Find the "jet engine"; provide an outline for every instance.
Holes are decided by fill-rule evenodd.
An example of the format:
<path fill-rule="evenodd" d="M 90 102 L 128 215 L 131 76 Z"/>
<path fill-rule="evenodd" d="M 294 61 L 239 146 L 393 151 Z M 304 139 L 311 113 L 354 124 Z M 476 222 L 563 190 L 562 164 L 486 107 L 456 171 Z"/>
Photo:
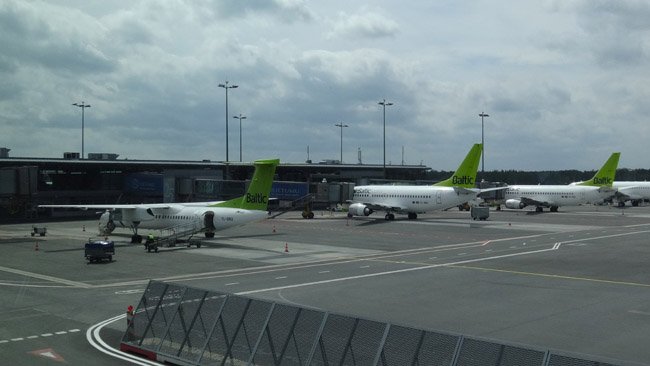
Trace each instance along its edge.
<path fill-rule="evenodd" d="M 521 209 L 525 207 L 526 205 L 519 200 L 517 199 L 509 199 L 505 201 L 505 206 L 510 209 Z"/>
<path fill-rule="evenodd" d="M 365 205 L 361 203 L 354 203 L 349 206 L 348 213 L 353 215 L 356 216 L 369 216 L 372 212 L 373 214 L 373 210 L 369 208 Z"/>

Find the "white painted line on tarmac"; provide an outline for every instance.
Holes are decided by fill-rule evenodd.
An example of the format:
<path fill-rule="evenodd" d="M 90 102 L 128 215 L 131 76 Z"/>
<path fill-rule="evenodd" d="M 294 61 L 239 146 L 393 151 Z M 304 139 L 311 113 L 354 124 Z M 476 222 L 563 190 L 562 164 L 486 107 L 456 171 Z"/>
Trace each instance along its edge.
<path fill-rule="evenodd" d="M 286 276 L 281 276 L 274 278 L 277 280 L 281 279 L 285 279 L 288 277 Z"/>
<path fill-rule="evenodd" d="M 0 344 L 11 342 L 18 342 L 20 341 L 36 339 L 40 337 L 50 337 L 56 335 L 61 335 L 71 333 L 78 332 L 81 330 L 77 329 L 71 329 L 73 330 L 64 331 L 60 331 L 53 333 L 45 333 L 38 335 L 34 335 L 23 337 L 14 338 L 9 340 L 0 340 Z"/>
<path fill-rule="evenodd" d="M 635 310 L 630 310 L 627 312 L 634 314 L 650 316 L 650 312 L 641 311 Z"/>
<path fill-rule="evenodd" d="M 108 319 L 89 327 L 86 333 L 87 341 L 95 348 L 101 352 L 113 357 L 138 365 L 145 366 L 159 366 L 163 364 L 145 359 L 113 348 L 103 341 L 100 336 L 100 332 L 103 327 L 111 323 L 125 318 L 127 314 L 122 314 L 109 319 Z"/>
<path fill-rule="evenodd" d="M 116 291 L 115 293 L 116 295 L 129 294 L 143 293 L 146 290 L 142 289 L 133 289 L 131 290 L 126 290 Z"/>
<path fill-rule="evenodd" d="M 561 243 L 556 243 L 555 247 L 532 251 L 507 254 L 503 255 L 481 258 L 452 262 L 416 267 L 368 274 L 337 278 L 333 279 L 309 282 L 290 285 L 266 288 L 262 289 L 239 292 L 235 295 L 247 295 L 257 293 L 303 287 L 333 283 L 359 279 L 369 278 L 402 273 L 419 271 L 436 268 L 477 262 L 518 256 L 539 253 L 556 250 Z"/>
<path fill-rule="evenodd" d="M 233 283 L 228 283 L 224 285 L 226 286 L 232 286 L 237 285 L 240 283 L 238 282 L 231 282 Z"/>
<path fill-rule="evenodd" d="M 0 266 L 0 271 L 7 272 L 20 275 L 29 277 L 36 278 L 52 282 L 63 284 L 74 287 L 89 288 L 93 286 L 80 282 L 72 281 L 64 279 L 46 275 L 30 272 L 20 270 L 7 267 Z"/>

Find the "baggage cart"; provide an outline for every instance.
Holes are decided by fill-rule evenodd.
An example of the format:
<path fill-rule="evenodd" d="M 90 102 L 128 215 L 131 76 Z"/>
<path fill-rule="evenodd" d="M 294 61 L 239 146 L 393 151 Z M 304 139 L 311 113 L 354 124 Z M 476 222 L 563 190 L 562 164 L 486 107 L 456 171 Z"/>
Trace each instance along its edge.
<path fill-rule="evenodd" d="M 486 220 L 489 216 L 489 207 L 477 206 L 472 206 L 470 210 L 470 214 L 472 219 L 475 220 Z"/>
<path fill-rule="evenodd" d="M 39 227 L 33 226 L 33 231 L 32 229 L 31 235 L 32 237 L 36 235 L 43 236 L 45 236 L 47 231 L 46 227 Z"/>
<path fill-rule="evenodd" d="M 114 243 L 113 241 L 99 240 L 94 241 L 90 241 L 85 244 L 85 259 L 90 263 L 96 261 L 98 262 L 104 259 L 108 259 L 109 262 L 112 262 L 112 258 L 115 253 Z"/>

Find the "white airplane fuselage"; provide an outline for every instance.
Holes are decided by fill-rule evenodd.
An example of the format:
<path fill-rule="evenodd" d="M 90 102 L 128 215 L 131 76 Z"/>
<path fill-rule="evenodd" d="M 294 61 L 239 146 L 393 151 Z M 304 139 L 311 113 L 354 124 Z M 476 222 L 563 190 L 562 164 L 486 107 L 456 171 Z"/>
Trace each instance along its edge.
<path fill-rule="evenodd" d="M 598 203 L 609 197 L 612 193 L 595 186 L 567 185 L 510 185 L 504 192 L 504 199 L 508 208 L 522 208 L 528 205 L 540 207 L 550 207 L 573 206 L 590 203 Z M 526 199 L 538 202 L 538 204 L 532 203 L 526 203 Z"/>
<path fill-rule="evenodd" d="M 352 202 L 354 204 L 366 204 L 369 206 L 383 206 L 388 210 L 393 207 L 392 211 L 406 213 L 422 213 L 430 211 L 443 210 L 462 204 L 472 199 L 476 198 L 476 194 L 472 194 L 462 193 L 452 187 L 434 186 L 361 186 L 355 187 Z M 377 212 L 382 209 L 376 209 Z"/>
<path fill-rule="evenodd" d="M 617 189 L 622 195 L 616 197 L 620 204 L 624 205 L 624 202 L 628 200 L 632 201 L 632 204 L 636 206 L 640 202 L 644 200 L 650 200 L 650 182 L 646 181 L 613 181 L 613 187 Z"/>
<path fill-rule="evenodd" d="M 115 209 L 114 213 L 105 212 L 100 219 L 99 226 L 100 231 L 111 231 L 106 229 L 110 226 L 109 221 L 113 222 L 115 226 L 136 229 L 147 229 L 160 230 L 195 224 L 199 227 L 216 231 L 229 228 L 264 219 L 267 215 L 267 211 L 249 210 L 238 208 L 216 207 L 206 207 L 204 202 L 203 206 L 188 204 L 170 204 L 168 208 L 155 208 Z"/>

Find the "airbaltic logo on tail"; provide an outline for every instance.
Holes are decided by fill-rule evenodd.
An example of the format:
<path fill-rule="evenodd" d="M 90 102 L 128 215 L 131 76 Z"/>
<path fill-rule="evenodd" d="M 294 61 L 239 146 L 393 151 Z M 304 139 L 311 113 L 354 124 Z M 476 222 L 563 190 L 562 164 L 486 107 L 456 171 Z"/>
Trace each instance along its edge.
<path fill-rule="evenodd" d="M 464 185 L 468 184 L 472 185 L 474 184 L 474 180 L 472 177 L 468 176 L 453 176 L 452 180 L 452 184 L 459 185 Z"/>
<path fill-rule="evenodd" d="M 596 177 L 594 178 L 593 179 L 593 184 L 596 185 L 611 185 L 612 183 L 612 179 L 608 177 L 600 178 Z"/>
<path fill-rule="evenodd" d="M 267 196 L 264 195 L 260 193 L 257 193 L 253 194 L 247 193 L 246 196 L 246 203 L 250 203 L 261 204 L 267 203 Z"/>

